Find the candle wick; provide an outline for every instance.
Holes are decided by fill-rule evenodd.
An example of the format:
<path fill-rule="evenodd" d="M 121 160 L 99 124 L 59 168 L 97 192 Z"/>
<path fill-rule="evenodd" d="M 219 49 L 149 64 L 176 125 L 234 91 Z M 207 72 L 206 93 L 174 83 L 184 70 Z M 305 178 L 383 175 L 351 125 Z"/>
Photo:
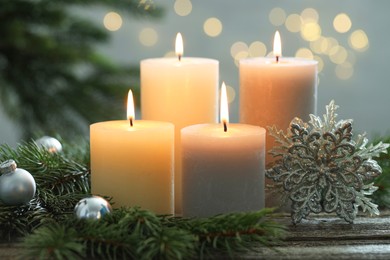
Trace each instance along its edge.
<path fill-rule="evenodd" d="M 178 60 L 181 61 L 181 59 L 182 55 L 180 53 L 178 56 Z"/>
<path fill-rule="evenodd" d="M 279 63 L 279 56 L 276 56 L 276 62 Z"/>
<path fill-rule="evenodd" d="M 227 132 L 227 125 L 226 121 L 223 121 L 224 132 Z"/>
<path fill-rule="evenodd" d="M 133 118 L 131 117 L 129 118 L 130 126 L 133 127 Z"/>

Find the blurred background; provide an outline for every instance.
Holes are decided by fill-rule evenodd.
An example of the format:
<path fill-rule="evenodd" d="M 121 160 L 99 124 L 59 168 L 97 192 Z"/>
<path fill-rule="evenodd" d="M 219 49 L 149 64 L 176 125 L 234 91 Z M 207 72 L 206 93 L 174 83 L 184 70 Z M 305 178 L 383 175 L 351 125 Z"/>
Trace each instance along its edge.
<path fill-rule="evenodd" d="M 326 1 L 314 0 L 288 1 L 284 0 L 255 0 L 237 1 L 215 0 L 170 0 L 123 0 L 49 1 L 8 0 L 0 2 L 0 77 L 0 143 L 7 143 L 14 146 L 23 139 L 40 135 L 61 135 L 65 138 L 88 135 L 89 123 L 125 118 L 125 102 L 127 90 L 131 87 L 139 98 L 139 63 L 142 59 L 174 55 L 174 44 L 176 33 L 181 31 L 184 41 L 184 56 L 215 58 L 220 61 L 220 81 L 227 83 L 232 122 L 238 122 L 239 80 L 237 62 L 241 58 L 271 55 L 274 31 L 280 30 L 282 40 L 283 56 L 293 56 L 315 59 L 319 62 L 318 113 L 323 114 L 326 106 L 333 98 L 340 107 L 338 112 L 340 119 L 354 118 L 355 133 L 367 132 L 369 136 L 390 135 L 390 88 L 389 83 L 390 67 L 387 63 L 390 59 L 388 27 L 390 23 L 389 11 L 390 2 L 386 0 L 369 1 L 363 0 Z"/>

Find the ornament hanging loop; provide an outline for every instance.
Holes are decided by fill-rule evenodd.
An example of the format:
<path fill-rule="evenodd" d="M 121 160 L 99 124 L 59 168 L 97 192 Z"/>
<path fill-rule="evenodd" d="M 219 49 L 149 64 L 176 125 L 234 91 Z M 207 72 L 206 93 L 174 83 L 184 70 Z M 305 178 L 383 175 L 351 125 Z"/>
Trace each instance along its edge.
<path fill-rule="evenodd" d="M 10 159 L 11 160 L 4 161 L 4 162 L 0 164 L 0 172 L 1 174 L 5 174 L 13 172 L 16 170 L 17 166 L 16 162 L 14 160 Z"/>

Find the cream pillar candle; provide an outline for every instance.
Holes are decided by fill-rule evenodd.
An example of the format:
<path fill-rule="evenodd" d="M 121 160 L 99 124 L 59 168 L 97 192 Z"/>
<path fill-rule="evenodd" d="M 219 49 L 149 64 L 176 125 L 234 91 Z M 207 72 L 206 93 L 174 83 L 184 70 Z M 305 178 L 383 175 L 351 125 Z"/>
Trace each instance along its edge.
<path fill-rule="evenodd" d="M 113 207 L 128 206 L 139 206 L 159 214 L 174 214 L 173 185 L 173 155 L 174 127 L 171 123 L 154 121 L 140 120 L 133 121 L 133 116 L 129 116 L 129 120 L 124 120 L 95 123 L 90 126 L 91 172 L 91 179 L 92 193 L 95 194 L 112 196 L 115 203 Z"/>
<path fill-rule="evenodd" d="M 286 130 L 291 120 L 295 117 L 299 117 L 305 121 L 309 120 L 309 114 L 316 114 L 317 92 L 317 61 L 304 59 L 281 57 L 280 38 L 279 39 L 279 45 L 275 44 L 275 58 L 253 58 L 240 60 L 239 64 L 240 78 L 240 122 L 264 127 L 276 125 L 280 129 Z M 267 135 L 267 153 L 274 145 L 274 140 L 271 136 Z M 269 200 L 266 195 L 266 206 L 277 206 L 274 202 L 268 203 Z M 266 163 L 272 162 L 272 156 L 267 154 Z"/>
<path fill-rule="evenodd" d="M 265 136 L 266 130 L 257 126 L 238 124 L 227 124 L 227 120 L 222 119 L 223 124 L 200 124 L 186 127 L 181 130 L 182 142 L 183 208 L 183 217 L 206 217 L 221 213 L 259 210 L 264 207 Z"/>
<path fill-rule="evenodd" d="M 167 121 L 175 124 L 175 212 L 181 214 L 181 174 L 180 155 L 181 151 L 180 138 L 180 131 L 183 127 L 194 124 L 207 123 L 217 123 L 218 97 L 217 98 L 218 87 L 218 61 L 213 59 L 181 57 L 183 53 L 179 52 L 177 58 L 165 58 L 149 59 L 141 61 L 141 111 L 143 119 Z"/>

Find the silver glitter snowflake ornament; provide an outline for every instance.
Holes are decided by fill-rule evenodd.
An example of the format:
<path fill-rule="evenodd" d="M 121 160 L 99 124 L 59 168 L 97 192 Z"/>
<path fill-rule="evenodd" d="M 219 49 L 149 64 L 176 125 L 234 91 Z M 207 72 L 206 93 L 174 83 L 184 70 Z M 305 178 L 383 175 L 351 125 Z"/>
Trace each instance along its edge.
<path fill-rule="evenodd" d="M 315 115 L 310 115 L 310 120 L 307 124 L 298 118 L 293 119 L 286 135 L 274 126 L 269 128 L 270 135 L 274 137 L 277 144 L 270 152 L 277 160 L 272 168 L 267 170 L 266 176 L 271 179 L 278 185 L 282 186 L 285 194 L 291 201 L 291 216 L 294 224 L 298 223 L 312 212 L 317 213 L 323 212 L 330 213 L 334 212 L 341 218 L 348 222 L 352 223 L 357 214 L 359 207 L 373 215 L 379 215 L 378 206 L 372 202 L 368 196 L 378 189 L 374 185 L 374 179 L 381 174 L 382 169 L 372 157 L 376 157 L 381 153 L 387 153 L 388 144 L 381 142 L 375 145 L 369 145 L 365 134 L 357 136 L 356 140 L 352 140 L 352 120 L 344 120 L 336 121 L 337 114 L 335 112 L 338 108 L 332 100 L 326 108 L 326 112 L 323 116 L 323 120 Z"/>

